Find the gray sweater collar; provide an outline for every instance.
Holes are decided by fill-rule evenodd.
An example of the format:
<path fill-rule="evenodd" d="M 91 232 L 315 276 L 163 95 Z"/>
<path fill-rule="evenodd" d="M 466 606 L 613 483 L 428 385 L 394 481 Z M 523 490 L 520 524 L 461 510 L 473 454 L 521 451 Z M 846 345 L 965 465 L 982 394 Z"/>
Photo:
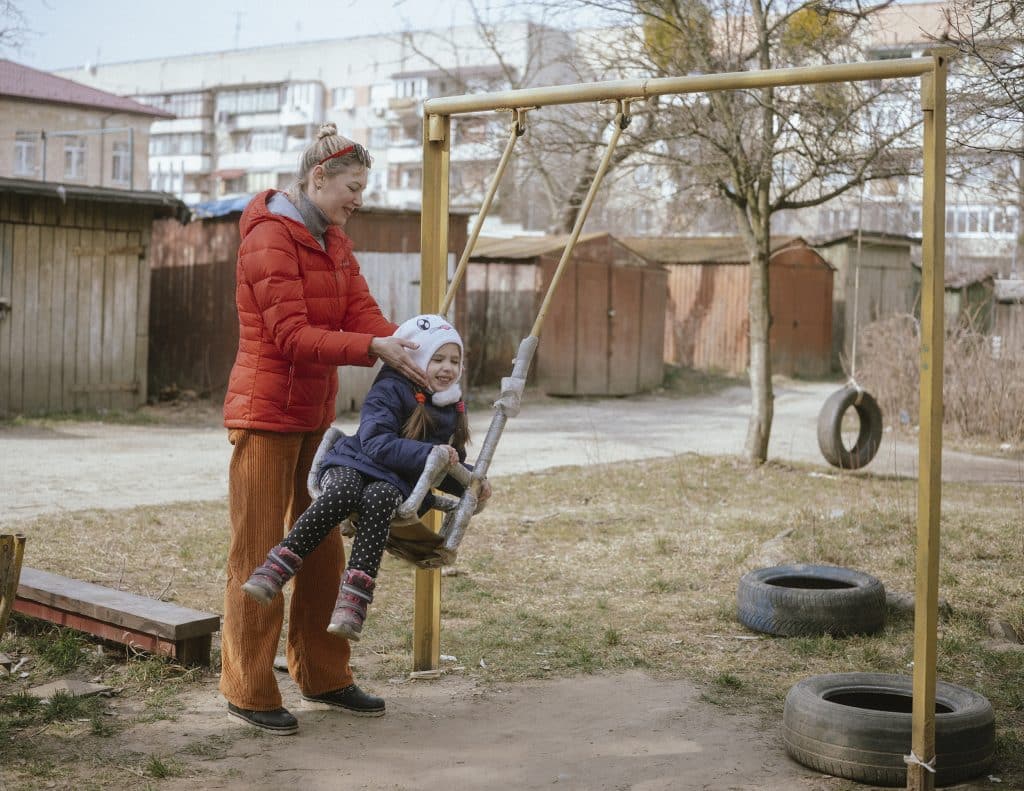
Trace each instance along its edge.
<path fill-rule="evenodd" d="M 288 217 L 303 224 L 322 248 L 326 249 L 325 234 L 330 223 L 324 212 L 310 200 L 304 191 L 299 190 L 298 195 L 298 205 L 294 204 L 287 194 L 282 192 L 275 193 L 267 203 L 267 207 L 272 213 Z"/>

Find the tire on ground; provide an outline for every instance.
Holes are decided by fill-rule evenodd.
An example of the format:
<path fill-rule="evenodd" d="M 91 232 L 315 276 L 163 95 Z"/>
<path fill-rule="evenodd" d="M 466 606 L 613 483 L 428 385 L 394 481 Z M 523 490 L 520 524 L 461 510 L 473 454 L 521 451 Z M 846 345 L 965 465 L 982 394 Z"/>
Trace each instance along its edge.
<path fill-rule="evenodd" d="M 759 569 L 747 573 L 740 579 L 737 591 L 737 614 L 740 622 L 755 631 L 782 636 L 831 634 L 836 636 L 873 633 L 883 628 L 886 616 L 886 600 L 884 587 L 878 579 L 859 571 L 835 566 L 804 564 L 791 564 Z"/>
<path fill-rule="evenodd" d="M 786 695 L 783 717 L 783 739 L 787 753 L 801 764 L 830 775 L 880 786 L 906 786 L 907 766 L 903 758 L 911 754 L 912 698 L 912 679 L 907 676 L 872 673 L 838 673 L 811 677 L 795 684 Z M 994 712 L 986 697 L 968 689 L 939 681 L 936 687 L 936 784 L 940 786 L 958 783 L 984 773 L 994 757 Z"/>
<path fill-rule="evenodd" d="M 864 390 L 848 385 L 833 393 L 825 402 L 818 416 L 817 433 L 819 448 L 828 463 L 842 469 L 859 469 L 871 462 L 880 447 L 883 427 L 881 410 L 873 397 Z M 857 439 L 852 448 L 847 449 L 843 441 L 841 428 L 843 417 L 851 406 L 856 410 L 860 425 Z"/>

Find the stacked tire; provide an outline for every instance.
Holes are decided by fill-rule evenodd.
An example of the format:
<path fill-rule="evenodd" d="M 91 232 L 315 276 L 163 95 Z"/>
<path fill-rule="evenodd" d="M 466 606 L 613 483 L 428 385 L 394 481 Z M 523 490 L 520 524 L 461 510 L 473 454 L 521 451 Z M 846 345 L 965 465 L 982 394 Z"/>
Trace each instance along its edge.
<path fill-rule="evenodd" d="M 786 696 L 783 718 L 783 738 L 787 754 L 806 767 L 831 775 L 878 786 L 907 786 L 907 759 L 911 754 L 912 704 L 912 681 L 911 677 L 872 673 L 839 673 L 811 677 L 795 684 Z M 939 681 L 936 686 L 935 737 L 936 741 L 935 772 L 937 786 L 956 784 L 984 773 L 993 762 L 995 742 L 994 714 L 990 701 L 972 690 Z"/>

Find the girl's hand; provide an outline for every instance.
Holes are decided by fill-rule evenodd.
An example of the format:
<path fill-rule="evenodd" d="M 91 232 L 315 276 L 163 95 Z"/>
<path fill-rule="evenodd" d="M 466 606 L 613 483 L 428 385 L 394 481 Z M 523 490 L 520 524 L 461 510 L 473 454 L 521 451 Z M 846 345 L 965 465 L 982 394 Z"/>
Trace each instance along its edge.
<path fill-rule="evenodd" d="M 492 493 L 491 485 L 485 477 L 481 482 L 480 487 L 480 491 L 478 497 L 478 502 L 482 504 L 488 500 Z"/>
<path fill-rule="evenodd" d="M 369 349 L 370 353 L 378 357 L 401 374 L 416 384 L 426 389 L 428 385 L 425 374 L 414 362 L 407 349 L 418 349 L 420 345 L 413 341 L 392 336 L 372 338 Z"/>
<path fill-rule="evenodd" d="M 457 464 L 459 461 L 459 456 L 457 450 L 453 447 L 449 445 L 440 445 L 440 447 L 446 450 L 448 454 L 449 464 Z"/>

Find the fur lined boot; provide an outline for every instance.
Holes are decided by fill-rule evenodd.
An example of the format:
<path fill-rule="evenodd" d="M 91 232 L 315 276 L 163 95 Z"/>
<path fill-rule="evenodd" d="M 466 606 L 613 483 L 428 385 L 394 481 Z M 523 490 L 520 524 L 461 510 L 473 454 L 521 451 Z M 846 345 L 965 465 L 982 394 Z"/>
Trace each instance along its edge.
<path fill-rule="evenodd" d="M 347 569 L 344 574 L 337 602 L 327 631 L 358 642 L 367 613 L 368 606 L 372 602 L 375 580 L 363 571 L 356 569 Z"/>
<path fill-rule="evenodd" d="M 265 562 L 252 573 L 250 577 L 242 586 L 242 590 L 251 597 L 264 604 L 271 602 L 280 592 L 285 583 L 293 577 L 299 570 L 302 564 L 302 558 L 284 546 L 278 545 L 271 549 Z"/>

